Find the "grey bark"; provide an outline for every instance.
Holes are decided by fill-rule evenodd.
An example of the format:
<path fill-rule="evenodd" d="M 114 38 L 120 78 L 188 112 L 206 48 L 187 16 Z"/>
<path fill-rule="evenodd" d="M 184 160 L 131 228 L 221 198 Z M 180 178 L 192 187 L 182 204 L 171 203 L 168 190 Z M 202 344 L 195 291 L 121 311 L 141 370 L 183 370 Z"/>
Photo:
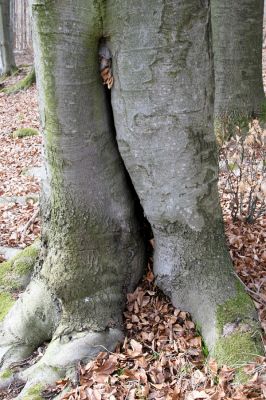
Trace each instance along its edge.
<path fill-rule="evenodd" d="M 12 45 L 12 37 L 10 21 L 10 0 L 0 0 L 0 75 L 5 74 L 9 74 L 15 67 L 16 69 Z"/>
<path fill-rule="evenodd" d="M 44 340 L 52 340 L 45 354 L 39 363 L 19 376 L 23 379 L 30 379 L 30 384 L 41 379 L 44 384 L 57 379 L 75 366 L 79 359 L 87 359 L 100 351 L 102 346 L 113 349 L 118 341 L 123 338 L 122 317 L 127 292 L 132 291 L 142 275 L 144 264 L 144 246 L 137 217 L 136 197 L 132 191 L 117 147 L 113 125 L 99 71 L 98 43 L 101 32 L 100 10 L 91 1 L 83 0 L 74 3 L 70 0 L 53 2 L 34 0 L 32 5 L 35 35 L 35 65 L 40 97 L 40 107 L 44 132 L 46 167 L 47 176 L 44 185 L 42 214 L 43 218 L 43 248 L 41 261 L 36 270 L 33 287 L 41 288 L 38 302 L 29 300 L 33 290 L 31 286 L 11 311 L 4 322 L 0 341 L 2 368 L 6 368 L 11 361 L 24 356 Z M 35 313 L 41 317 L 40 335 L 37 330 L 40 320 L 33 317 Z M 18 319 L 22 323 L 17 327 Z"/>
<path fill-rule="evenodd" d="M 245 293 L 241 293 L 242 314 L 231 312 L 229 305 L 239 294 L 226 247 L 217 188 L 217 157 L 212 123 L 213 105 L 213 64 L 210 37 L 210 16 L 209 1 L 135 0 L 129 11 L 129 3 L 121 0 L 96 1 L 88 0 L 33 0 L 33 13 L 36 36 L 35 50 L 37 79 L 44 130 L 47 177 L 44 188 L 43 211 L 43 254 L 32 284 L 40 294 L 40 302 L 33 302 L 30 311 L 26 309 L 32 288 L 5 320 L 3 334 L 8 351 L 2 350 L 2 359 L 7 366 L 12 353 L 12 359 L 19 357 L 16 351 L 26 337 L 21 333 L 18 343 L 11 334 L 17 319 L 23 322 L 26 313 L 28 324 L 19 332 L 26 332 L 31 325 L 38 326 L 38 321 L 30 317 L 36 311 L 45 325 L 48 320 L 46 336 L 52 340 L 42 360 L 22 374 L 22 378 L 29 380 L 27 387 L 36 381 L 49 382 L 63 374 L 79 359 L 93 356 L 99 349 L 98 345 L 112 347 L 117 339 L 122 338 L 121 315 L 126 291 L 134 287 L 142 271 L 144 255 L 139 223 L 135 211 L 134 196 L 129 187 L 116 145 L 113 126 L 100 77 L 98 56 L 99 44 L 103 37 L 111 52 L 114 80 L 112 103 L 119 149 L 155 236 L 155 253 L 154 268 L 158 285 L 169 295 L 175 306 L 189 311 L 202 329 L 203 336 L 213 354 L 217 343 L 221 338 L 225 322 L 221 320 L 221 308 L 229 309 L 226 323 L 242 320 L 248 328 L 248 337 L 253 344 L 258 329 L 254 309 Z M 44 338 L 45 327 L 40 337 L 35 338 L 35 344 Z M 258 349 L 253 347 L 250 360 Z"/>
<path fill-rule="evenodd" d="M 119 148 L 155 237 L 155 249 L 154 270 L 158 284 L 171 299 L 175 306 L 189 311 L 194 319 L 201 327 L 203 336 L 212 354 L 221 336 L 223 327 L 218 327 L 219 307 L 238 296 L 236 282 L 233 276 L 231 262 L 226 246 L 217 188 L 218 170 L 216 147 L 213 131 L 213 104 L 214 86 L 211 42 L 209 1 L 146 1 L 136 0 L 129 13 L 127 2 L 114 0 L 108 2 L 106 12 L 108 23 L 104 34 L 111 38 L 109 45 L 113 54 L 113 65 L 115 84 L 111 95 Z M 255 310 L 252 306 L 246 315 L 249 324 L 254 320 Z"/>
<path fill-rule="evenodd" d="M 263 0 L 240 0 L 236 1 L 226 0 L 222 1 L 218 0 L 211 0 L 211 7 L 215 74 L 215 116 L 226 114 L 236 113 L 245 115 L 254 113 L 259 114 L 264 100 L 264 94 L 262 78 L 262 49 L 263 27 Z"/>

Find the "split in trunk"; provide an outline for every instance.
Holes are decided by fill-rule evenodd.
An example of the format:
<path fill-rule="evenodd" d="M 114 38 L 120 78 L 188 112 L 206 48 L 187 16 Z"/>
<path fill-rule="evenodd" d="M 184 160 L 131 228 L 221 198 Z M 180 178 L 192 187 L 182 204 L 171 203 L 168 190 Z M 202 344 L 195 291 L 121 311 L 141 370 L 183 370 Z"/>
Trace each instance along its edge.
<path fill-rule="evenodd" d="M 42 120 L 44 125 L 47 177 L 44 183 L 42 253 L 32 281 L 25 293 L 10 312 L 3 323 L 1 349 L 3 369 L 11 362 L 27 355 L 44 340 L 51 340 L 45 355 L 38 363 L 20 375 L 29 381 L 20 398 L 37 382 L 47 383 L 71 372 L 79 359 L 86 359 L 96 354 L 100 345 L 111 349 L 122 336 L 121 317 L 126 292 L 133 289 L 141 275 L 144 263 L 144 246 L 136 213 L 134 194 L 130 188 L 116 144 L 114 128 L 99 72 L 98 47 L 104 40 L 112 54 L 114 81 L 112 104 L 119 149 L 155 236 L 155 272 L 158 284 L 177 307 L 189 311 L 201 327 L 203 336 L 212 355 L 216 355 L 219 362 L 249 361 L 262 351 L 254 307 L 245 292 L 239 287 L 232 273 L 232 265 L 226 248 L 217 189 L 217 162 L 215 140 L 212 129 L 213 71 L 210 31 L 209 1 L 136 0 L 129 13 L 127 1 L 59 0 L 55 1 L 33 0 L 33 13 L 37 40 L 35 48 Z M 231 348 L 234 341 L 243 347 L 241 354 Z M 229 325 L 234 328 L 227 335 Z"/>

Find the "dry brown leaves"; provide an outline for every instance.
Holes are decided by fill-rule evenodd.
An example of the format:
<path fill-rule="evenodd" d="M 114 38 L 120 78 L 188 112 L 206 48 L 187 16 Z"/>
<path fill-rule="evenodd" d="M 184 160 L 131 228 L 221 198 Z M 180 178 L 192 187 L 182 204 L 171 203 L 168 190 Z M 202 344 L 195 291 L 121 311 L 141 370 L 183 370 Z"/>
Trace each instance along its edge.
<path fill-rule="evenodd" d="M 37 94 L 36 85 L 31 86 L 28 90 L 9 95 L 0 92 L 0 134 L 9 134 L 16 130 L 20 128 L 31 127 L 39 130 L 40 126 L 39 120 L 39 116 L 37 98 Z M 4 83 L 5 87 L 13 84 L 24 77 L 29 71 L 29 69 L 22 69 L 20 73 L 14 77 L 9 77 Z"/>
<path fill-rule="evenodd" d="M 24 247 L 32 243 L 40 233 L 39 219 L 37 217 L 28 228 L 24 235 L 26 225 L 32 216 L 38 208 L 38 203 L 34 203 L 33 199 L 29 199 L 24 206 L 16 202 L 4 204 L 0 204 L 0 215 L 1 237 L 0 244 L 1 246 L 16 247 Z"/>
<path fill-rule="evenodd" d="M 244 283 L 248 292 L 253 298 L 257 307 L 264 332 L 266 333 L 266 242 L 266 217 L 265 213 L 251 223 L 246 222 L 244 218 L 240 214 L 234 221 L 232 217 L 232 193 L 237 193 L 238 187 L 237 180 L 231 180 L 232 186 L 226 189 L 226 181 L 229 175 L 221 170 L 219 180 L 220 196 L 225 225 L 225 230 L 227 238 L 229 251 L 234 264 L 235 269 L 238 275 Z M 253 180 L 257 180 L 261 179 L 261 174 L 254 174 Z M 244 198 L 243 207 L 246 207 L 250 197 Z M 250 167 L 250 163 L 242 164 L 243 170 Z M 261 157 L 255 160 L 258 165 L 261 161 Z"/>
<path fill-rule="evenodd" d="M 40 188 L 38 179 L 27 175 L 27 170 L 32 167 L 41 165 L 41 150 L 42 136 L 19 138 L 14 139 L 8 136 L 1 135 L 0 138 L 1 151 L 0 156 L 0 196 L 10 197 L 13 196 L 24 196 L 31 193 L 39 192 Z"/>
<path fill-rule="evenodd" d="M 39 180 L 35 177 L 27 175 L 27 169 L 41 165 L 41 156 L 42 136 L 19 138 L 13 139 L 8 134 L 21 127 L 30 127 L 39 128 L 39 116 L 37 108 L 36 87 L 32 87 L 27 90 L 16 94 L 8 95 L 0 92 L 0 143 L 1 147 L 0 158 L 0 223 L 1 231 L 0 246 L 19 247 L 23 247 L 33 242 L 35 238 L 39 235 L 40 230 L 38 217 L 36 218 L 27 230 L 26 234 L 23 234 L 25 226 L 37 209 L 38 203 L 34 202 L 30 197 L 31 195 L 38 194 L 40 190 Z M 10 78 L 10 80 L 21 79 L 21 75 L 16 78 Z"/>
<path fill-rule="evenodd" d="M 253 374 L 253 381 L 246 385 L 233 386 L 232 382 L 235 370 L 225 367 L 218 369 L 216 362 L 212 359 L 206 364 L 202 351 L 202 342 L 188 313 L 175 309 L 171 304 L 158 290 L 154 285 L 152 272 L 150 271 L 142 283 L 134 293 L 128 295 L 127 311 L 124 313 L 127 336 L 123 344 L 119 345 L 114 353 L 102 352 L 93 360 L 86 365 L 79 365 L 79 385 L 63 396 L 63 400 L 100 400 L 145 399 L 149 400 L 162 399 L 190 400 L 203 399 L 221 400 L 230 399 L 240 400 L 251 399 L 261 400 L 266 387 L 260 377 L 258 368 L 264 360 L 262 358 L 257 360 L 257 364 L 249 365 L 247 372 Z M 62 380 L 57 385 L 62 388 Z M 63 380 L 64 387 L 68 382 Z"/>
<path fill-rule="evenodd" d="M 32 216 L 38 206 L 30 197 L 33 194 L 39 193 L 40 189 L 39 180 L 35 177 L 26 175 L 27 169 L 31 167 L 40 165 L 42 136 L 21 138 L 14 139 L 7 136 L 0 135 L 0 142 L 2 150 L 0 154 L 0 217 L 1 235 L 0 246 L 23 247 L 31 243 L 39 234 L 40 229 L 38 219 L 31 225 L 21 241 L 24 228 L 28 221 Z M 25 197 L 25 202 L 21 204 L 19 199 L 10 201 L 10 197 L 14 196 Z"/>
<path fill-rule="evenodd" d="M 266 218 L 261 218 L 254 222 L 254 224 L 248 224 L 242 221 L 234 222 L 233 224 L 231 219 L 228 215 L 224 215 L 225 219 L 225 228 L 228 241 L 230 254 L 232 258 L 237 274 L 245 284 L 249 293 L 254 300 L 259 313 L 261 323 L 265 333 L 266 333 Z"/>

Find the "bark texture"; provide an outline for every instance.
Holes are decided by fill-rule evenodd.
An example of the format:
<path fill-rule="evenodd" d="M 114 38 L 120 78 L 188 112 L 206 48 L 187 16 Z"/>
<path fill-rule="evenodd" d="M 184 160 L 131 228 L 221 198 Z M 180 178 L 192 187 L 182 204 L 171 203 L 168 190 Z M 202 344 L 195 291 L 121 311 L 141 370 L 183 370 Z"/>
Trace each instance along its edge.
<path fill-rule="evenodd" d="M 147 217 L 152 226 L 155 239 L 155 253 L 154 268 L 158 284 L 171 299 L 176 307 L 188 310 L 201 328 L 203 336 L 212 354 L 217 353 L 215 349 L 223 332 L 223 324 L 218 324 L 220 308 L 230 299 L 237 299 L 238 288 L 233 275 L 231 261 L 226 247 L 217 188 L 218 167 L 212 115 L 214 90 L 212 53 L 210 37 L 210 12 L 209 1 L 177 1 L 171 0 L 135 1 L 129 13 L 127 2 L 108 1 L 106 10 L 107 20 L 105 35 L 111 39 L 109 44 L 113 57 L 113 65 L 115 84 L 111 95 L 119 148 Z M 256 315 L 253 305 L 246 314 L 239 311 L 239 318 L 246 321 L 249 327 L 248 336 L 253 343 L 252 335 L 257 331 Z M 261 353 L 260 339 L 254 334 L 254 353 Z M 248 296 L 240 289 L 243 293 L 243 303 L 251 304 Z M 238 316 L 234 316 L 225 323 L 232 323 Z M 228 356 L 229 351 L 222 346 Z"/>
<path fill-rule="evenodd" d="M 10 0 L 0 0 L 0 75 L 4 74 L 8 74 L 12 72 L 12 70 L 16 68 L 12 45 L 12 38 L 10 22 Z"/>
<path fill-rule="evenodd" d="M 131 189 L 117 148 L 112 120 L 99 74 L 98 46 L 102 33 L 102 15 L 100 3 L 84 0 L 34 1 L 32 5 L 36 45 L 35 61 L 45 142 L 46 172 L 43 195 L 43 241 L 41 259 L 36 269 L 34 279 L 21 299 L 6 317 L 2 331 L 1 352 L 2 368 L 6 368 L 11 361 L 24 357 L 45 340 L 52 340 L 45 354 L 39 363 L 20 375 L 21 379 L 30 380 L 23 393 L 36 381 L 52 382 L 74 368 L 79 359 L 87 359 L 100 351 L 102 346 L 112 349 L 123 338 L 122 323 L 122 313 L 127 292 L 133 289 L 142 275 L 144 263 L 144 246 L 137 217 L 135 196 Z"/>
<path fill-rule="evenodd" d="M 47 222 L 43 236 L 48 249 L 41 274 L 64 304 L 62 321 L 65 325 L 62 330 L 76 329 L 77 331 L 87 329 L 102 330 L 119 322 L 124 295 L 139 279 L 143 263 L 143 255 L 133 196 L 127 184 L 123 164 L 117 149 L 112 122 L 99 76 L 98 45 L 101 34 L 101 11 L 94 2 L 80 1 L 75 4 L 61 1 L 33 5 L 33 10 L 39 47 L 36 52 L 40 51 L 42 55 L 36 57 L 36 68 L 41 84 L 40 88 L 41 98 L 40 102 L 45 124 L 45 134 L 47 165 L 47 181 L 50 189 Z M 79 310 L 78 317 L 74 310 Z M 45 62 L 40 58 L 45 56 Z"/>
<path fill-rule="evenodd" d="M 119 149 L 155 236 L 155 272 L 159 286 L 169 295 L 176 307 L 188 310 L 199 325 L 209 348 L 223 363 L 232 352 L 233 338 L 240 347 L 249 342 L 248 350 L 243 350 L 245 362 L 261 351 L 255 310 L 246 293 L 238 287 L 233 277 L 231 263 L 226 249 L 217 189 L 217 157 L 212 125 L 213 103 L 213 64 L 210 37 L 210 1 L 136 0 L 131 5 L 123 0 L 33 0 L 33 12 L 36 41 L 35 51 L 37 79 L 45 140 L 46 172 L 42 211 L 44 224 L 42 254 L 30 286 L 3 322 L 0 352 L 3 367 L 7 367 L 9 362 L 24 356 L 42 341 L 52 339 L 43 358 L 19 376 L 29 381 L 20 398 L 34 382 L 51 382 L 74 368 L 77 361 L 92 356 L 100 350 L 99 345 L 111 347 L 122 337 L 121 316 L 126 292 L 132 289 L 142 273 L 144 254 L 134 200 L 115 141 L 113 123 L 103 87 L 100 80 L 98 53 L 100 43 L 104 41 L 111 51 L 114 79 L 112 102 Z M 228 338 L 224 336 L 226 325 L 238 323 Z M 237 357 L 242 362 L 238 346 Z M 245 332 L 238 328 L 244 324 Z"/>
<path fill-rule="evenodd" d="M 264 95 L 262 77 L 262 48 L 263 26 L 263 0 L 242 0 L 236 1 L 226 0 L 222 1 L 218 0 L 211 0 L 212 27 L 214 47 L 215 83 L 215 115 L 219 117 L 224 114 L 230 114 L 234 113 L 243 114 L 260 113 L 262 104 L 264 101 Z"/>

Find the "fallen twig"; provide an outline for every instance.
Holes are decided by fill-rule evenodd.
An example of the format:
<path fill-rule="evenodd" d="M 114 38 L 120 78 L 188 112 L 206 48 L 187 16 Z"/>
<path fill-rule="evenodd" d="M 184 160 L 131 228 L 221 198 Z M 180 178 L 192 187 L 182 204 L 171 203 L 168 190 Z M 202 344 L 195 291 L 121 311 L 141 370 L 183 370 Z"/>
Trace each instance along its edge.
<path fill-rule="evenodd" d="M 28 221 L 23 229 L 20 240 L 21 243 L 23 243 L 25 239 L 26 234 L 29 228 L 34 222 L 38 215 L 40 210 L 39 207 L 38 207 L 35 212 L 32 216 L 29 221 Z"/>
<path fill-rule="evenodd" d="M 248 292 L 252 295 L 257 297 L 260 299 L 253 299 L 257 302 L 265 306 L 266 304 L 266 303 L 261 297 L 259 293 L 257 293 L 248 287 L 241 279 L 237 274 L 238 273 L 233 272 L 233 274 L 240 282 L 243 286 L 247 292 Z"/>

